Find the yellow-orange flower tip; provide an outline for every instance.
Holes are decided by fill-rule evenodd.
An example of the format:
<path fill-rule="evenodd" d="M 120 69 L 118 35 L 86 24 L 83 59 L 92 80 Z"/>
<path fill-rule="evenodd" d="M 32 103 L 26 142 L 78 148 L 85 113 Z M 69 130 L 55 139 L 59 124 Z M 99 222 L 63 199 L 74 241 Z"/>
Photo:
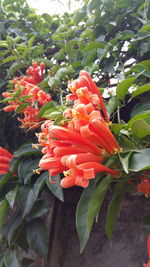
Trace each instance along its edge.
<path fill-rule="evenodd" d="M 78 117 L 76 116 L 81 114 L 77 111 L 75 110 L 74 110 L 72 112 L 72 116 L 73 118 Z"/>
<path fill-rule="evenodd" d="M 69 170 L 65 171 L 63 173 L 65 177 L 71 175 L 71 171 Z"/>
<path fill-rule="evenodd" d="M 112 124 L 112 122 L 110 121 L 106 123 L 108 124 L 106 125 L 111 126 Z"/>
<path fill-rule="evenodd" d="M 108 153 L 106 150 L 103 149 L 102 148 L 101 155 L 104 159 L 109 157 L 111 155 L 109 154 Z"/>
<path fill-rule="evenodd" d="M 150 195 L 149 194 L 145 194 L 145 197 L 148 198 L 150 197 Z"/>
<path fill-rule="evenodd" d="M 114 153 L 112 154 L 117 154 L 122 152 L 124 150 L 121 148 L 114 148 L 113 151 L 114 149 Z"/>
<path fill-rule="evenodd" d="M 33 170 L 33 173 L 36 174 L 40 174 L 41 170 L 40 168 L 38 169 Z"/>
<path fill-rule="evenodd" d="M 40 145 L 38 144 L 32 144 L 32 146 L 34 149 L 38 149 Z"/>

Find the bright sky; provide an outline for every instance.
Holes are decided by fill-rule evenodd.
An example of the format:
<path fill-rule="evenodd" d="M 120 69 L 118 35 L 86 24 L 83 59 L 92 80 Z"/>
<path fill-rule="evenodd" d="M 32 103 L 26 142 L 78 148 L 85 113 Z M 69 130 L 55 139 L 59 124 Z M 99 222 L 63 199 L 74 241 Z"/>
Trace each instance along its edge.
<path fill-rule="evenodd" d="M 63 14 L 65 12 L 69 12 L 69 13 L 78 8 L 82 5 L 75 1 L 71 1 L 71 10 L 69 10 L 68 3 L 70 1 L 66 0 L 27 0 L 29 6 L 35 9 L 36 9 L 38 14 L 46 13 L 53 14 Z"/>

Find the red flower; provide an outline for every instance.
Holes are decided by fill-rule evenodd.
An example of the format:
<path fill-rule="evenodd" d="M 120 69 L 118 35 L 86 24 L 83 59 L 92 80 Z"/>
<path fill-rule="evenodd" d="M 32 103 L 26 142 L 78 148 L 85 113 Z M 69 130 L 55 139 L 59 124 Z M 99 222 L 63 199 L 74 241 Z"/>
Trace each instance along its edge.
<path fill-rule="evenodd" d="M 148 169 L 146 172 L 145 170 L 141 176 L 140 177 L 141 182 L 140 180 L 140 182 L 136 187 L 137 192 L 145 193 L 143 194 L 147 197 L 149 197 L 150 195 L 150 181 L 149 177 L 150 173 Z"/>
<path fill-rule="evenodd" d="M 3 109 L 7 112 L 16 111 L 22 103 L 28 104 L 19 112 L 23 114 L 23 118 L 18 118 L 22 125 L 20 126 L 23 128 L 37 128 L 42 119 L 38 118 L 38 114 L 41 107 L 46 103 L 50 101 L 51 101 L 51 96 L 42 90 L 37 86 L 35 85 L 37 84 L 43 80 L 45 68 L 43 63 L 42 63 L 38 66 L 36 62 L 35 61 L 32 65 L 27 71 L 28 76 L 21 76 L 17 78 L 14 78 L 11 82 L 14 86 L 13 92 L 6 92 L 2 93 L 3 97 L 9 98 L 11 97 L 12 99 L 8 101 L 8 106 Z"/>
<path fill-rule="evenodd" d="M 66 124 L 61 126 L 55 126 L 52 121 L 48 121 L 43 124 L 41 128 L 43 133 L 38 134 L 39 143 L 43 146 L 42 152 L 45 154 L 41 160 L 39 165 L 41 169 L 48 170 L 50 175 L 55 175 L 64 172 L 65 177 L 61 181 L 61 187 L 68 187 L 76 185 L 86 187 L 89 185 L 89 179 L 93 179 L 98 172 L 105 172 L 113 176 L 118 176 L 119 172 L 106 167 L 107 166 L 101 165 L 104 158 L 117 153 L 121 151 L 121 150 L 115 138 L 111 132 L 108 126 L 109 119 L 99 90 L 88 74 L 84 71 L 82 71 L 79 78 L 69 84 L 70 90 L 73 94 L 67 98 L 70 99 L 75 100 L 72 108 L 67 108 L 63 114 L 66 120 Z M 101 108 L 102 112 L 98 110 Z"/>
<path fill-rule="evenodd" d="M 10 163 L 11 160 L 13 156 L 10 152 L 9 154 L 9 151 L 1 147 L 0 148 L 0 174 L 4 174 L 8 172 L 9 171 Z"/>
<path fill-rule="evenodd" d="M 87 103 L 92 103 L 95 109 L 97 109 L 101 108 L 103 115 L 107 122 L 110 122 L 105 106 L 103 101 L 102 96 L 99 89 L 93 81 L 88 73 L 84 70 L 82 70 L 79 75 L 79 77 L 78 79 L 68 83 L 70 84 L 68 85 L 69 89 L 73 94 L 72 95 L 68 95 L 67 98 L 69 100 L 74 100 L 78 101 L 78 105 L 80 103 L 89 104 Z"/>

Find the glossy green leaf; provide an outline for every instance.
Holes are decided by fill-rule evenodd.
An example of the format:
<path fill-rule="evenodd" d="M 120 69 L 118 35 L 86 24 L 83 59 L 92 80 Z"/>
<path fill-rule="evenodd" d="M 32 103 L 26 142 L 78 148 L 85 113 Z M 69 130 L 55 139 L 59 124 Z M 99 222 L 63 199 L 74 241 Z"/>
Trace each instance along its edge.
<path fill-rule="evenodd" d="M 150 168 L 150 148 L 145 148 L 147 149 L 143 149 L 138 152 L 135 153 L 135 152 L 131 155 L 129 163 L 129 170 L 132 171 L 136 172 L 146 169 Z"/>
<path fill-rule="evenodd" d="M 10 179 L 12 178 L 12 175 L 9 171 L 8 173 L 1 175 L 0 176 L 0 188 L 1 188 L 6 184 L 7 184 Z"/>
<path fill-rule="evenodd" d="M 6 267 L 22 267 L 22 266 L 18 252 L 14 249 L 7 249 L 5 253 L 5 258 L 4 260 Z"/>
<path fill-rule="evenodd" d="M 34 169 L 35 170 L 39 168 L 39 159 L 33 159 L 30 157 L 23 157 L 20 162 L 19 166 L 18 167 L 18 175 L 22 182 L 23 180 L 24 184 L 26 184 L 30 182 L 30 180 L 34 173 Z"/>
<path fill-rule="evenodd" d="M 139 120 L 143 120 L 147 122 L 149 125 L 150 121 L 150 114 L 148 111 L 147 113 L 143 113 L 135 116 L 131 119 L 130 119 L 128 123 L 128 127 L 131 128 L 132 125 L 135 121 Z"/>
<path fill-rule="evenodd" d="M 17 188 L 14 190 L 9 191 L 6 195 L 6 198 L 11 208 L 13 208 L 15 201 L 17 192 Z"/>
<path fill-rule="evenodd" d="M 20 160 L 20 159 L 13 157 L 11 161 L 10 162 L 10 170 L 13 174 L 14 173 L 17 171 Z"/>
<path fill-rule="evenodd" d="M 86 46 L 83 51 L 83 52 L 87 52 L 93 49 L 100 48 L 104 48 L 105 46 L 105 44 L 104 43 L 96 42 L 91 42 L 87 45 Z"/>
<path fill-rule="evenodd" d="M 114 193 L 111 201 L 108 208 L 106 219 L 105 230 L 107 235 L 110 241 L 112 238 L 112 236 L 115 223 L 117 217 L 120 210 L 121 204 L 123 200 L 125 191 L 124 185 L 121 180 L 121 182 L 120 183 L 116 185 L 114 189 Z"/>
<path fill-rule="evenodd" d="M 109 175 L 107 175 L 94 189 L 89 203 L 88 212 L 88 226 L 89 232 L 91 232 L 92 226 L 95 218 L 100 211 L 102 205 L 105 198 L 105 196 L 107 192 L 112 181 L 112 177 Z"/>
<path fill-rule="evenodd" d="M 0 204 L 0 231 L 1 231 L 3 223 L 4 223 L 6 215 L 8 214 L 9 208 L 9 204 L 7 200 L 8 199 L 5 199 L 1 201 Z"/>
<path fill-rule="evenodd" d="M 124 80 L 118 84 L 116 91 L 117 97 L 122 100 L 124 99 L 128 91 L 128 90 L 134 82 L 135 80 L 135 78 L 128 78 Z"/>
<path fill-rule="evenodd" d="M 138 139 L 144 138 L 145 137 L 149 135 L 150 135 L 150 124 L 149 124 L 145 121 L 141 119 L 134 121 L 131 126 L 131 130 L 134 137 Z"/>
<path fill-rule="evenodd" d="M 59 175 L 51 177 L 51 179 L 52 179 L 57 182 L 51 183 L 49 180 L 49 174 L 46 179 L 46 183 L 52 194 L 56 197 L 61 201 L 63 202 L 64 200 L 64 195 L 62 187 L 60 185 L 60 177 Z"/>
<path fill-rule="evenodd" d="M 125 172 L 128 173 L 129 173 L 129 159 L 132 153 L 133 152 L 128 152 L 124 154 L 120 154 L 119 157 L 122 164 L 122 166 Z"/>
<path fill-rule="evenodd" d="M 46 260 L 48 255 L 49 241 L 48 243 L 49 238 L 48 236 L 48 232 L 43 221 L 40 219 L 36 219 L 30 222 L 29 223 L 27 229 L 27 240 L 29 244 L 35 251 L 38 255 Z"/>
<path fill-rule="evenodd" d="M 39 176 L 34 185 L 34 193 L 37 198 L 40 192 L 43 188 L 46 183 L 46 180 L 48 176 L 48 172 L 45 172 Z"/>
<path fill-rule="evenodd" d="M 31 210 L 35 201 L 36 201 L 36 197 L 37 198 L 32 187 L 27 186 L 25 187 L 21 187 L 19 191 L 18 190 L 17 198 L 17 202 L 20 209 L 22 213 L 22 215 L 23 217 L 27 215 Z"/>
<path fill-rule="evenodd" d="M 57 105 L 52 101 L 53 102 L 49 102 L 43 105 L 40 110 L 38 114 L 39 119 L 41 116 L 42 118 L 42 115 L 48 110 L 52 110 L 50 109 L 54 110 L 53 109 L 57 110 Z"/>
<path fill-rule="evenodd" d="M 15 112 L 15 113 L 19 113 L 23 110 L 28 106 L 31 104 L 29 103 L 22 103 L 22 104 L 18 106 Z"/>
<path fill-rule="evenodd" d="M 44 200 L 37 200 L 34 204 L 32 209 L 30 213 L 30 218 L 33 219 L 40 217 L 46 213 L 50 210 L 50 205 Z"/>
<path fill-rule="evenodd" d="M 10 76 L 16 73 L 19 69 L 23 68 L 27 68 L 27 64 L 26 63 L 22 61 L 17 61 L 19 62 L 14 62 L 8 70 L 7 76 L 9 77 Z"/>
<path fill-rule="evenodd" d="M 90 233 L 88 223 L 88 213 L 89 205 L 93 190 L 94 186 L 94 185 L 93 181 L 86 189 L 84 189 L 80 199 L 77 206 L 76 217 L 76 224 L 77 232 L 79 237 L 80 243 L 80 252 L 82 253 L 83 250 L 89 238 Z"/>
<path fill-rule="evenodd" d="M 7 239 L 9 246 L 11 245 L 11 241 L 16 238 L 18 233 L 18 229 L 22 223 L 21 216 L 22 215 L 19 215 L 15 216 L 13 221 L 10 226 L 10 227 L 7 233 Z"/>
<path fill-rule="evenodd" d="M 115 96 L 113 96 L 113 98 L 112 96 L 108 102 L 107 109 L 107 111 L 109 116 L 111 116 L 113 113 L 117 108 L 120 104 L 120 100 Z"/>
<path fill-rule="evenodd" d="M 11 55 L 11 56 L 6 57 L 3 61 L 3 64 L 5 64 L 11 61 L 12 61 L 16 60 L 16 56 Z"/>
<path fill-rule="evenodd" d="M 150 115 L 150 108 L 149 101 L 147 102 L 144 101 L 144 103 L 139 103 L 134 106 L 130 114 L 130 116 L 131 118 L 138 115 L 145 113 L 147 113 L 147 111 Z"/>
<path fill-rule="evenodd" d="M 41 154 L 41 151 L 39 149 L 35 149 L 32 145 L 33 144 L 24 144 L 26 145 L 22 145 L 18 150 L 14 152 L 14 157 L 19 158 L 23 156 L 25 156 L 37 154 Z"/>
<path fill-rule="evenodd" d="M 150 83 L 146 84 L 145 84 L 139 87 L 133 92 L 132 97 L 133 98 L 148 91 L 150 90 Z"/>

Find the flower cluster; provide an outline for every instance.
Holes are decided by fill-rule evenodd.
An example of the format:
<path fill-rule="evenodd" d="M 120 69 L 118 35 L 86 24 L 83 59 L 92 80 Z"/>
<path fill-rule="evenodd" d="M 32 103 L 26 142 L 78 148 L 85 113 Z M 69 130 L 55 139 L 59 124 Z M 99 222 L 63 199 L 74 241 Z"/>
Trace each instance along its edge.
<path fill-rule="evenodd" d="M 119 174 L 118 170 L 113 170 L 103 165 L 102 163 L 105 158 L 121 151 L 121 149 L 111 132 L 108 125 L 110 122 L 100 91 L 89 75 L 86 71 L 81 71 L 78 79 L 74 81 L 69 82 L 69 88 L 72 93 L 65 98 L 69 101 L 73 99 L 74 103 L 72 108 L 67 108 L 64 112 L 64 119 L 65 123 L 61 126 L 54 125 L 52 121 L 49 120 L 45 121 L 41 128 L 42 132 L 38 136 L 40 145 L 44 147 L 42 151 L 44 155 L 40 161 L 40 169 L 49 171 L 50 176 L 53 176 L 63 172 L 64 176 L 61 182 L 61 186 L 65 188 L 77 185 L 83 187 L 87 187 L 89 184 L 89 180 L 95 178 L 97 172 L 105 172 L 113 176 L 118 176 Z"/>
<path fill-rule="evenodd" d="M 11 82 L 13 85 L 13 92 L 5 92 L 1 95 L 6 98 L 6 101 L 8 98 L 8 103 L 9 105 L 4 108 L 4 111 L 8 112 L 15 111 L 19 113 L 23 114 L 23 118 L 18 118 L 22 125 L 21 127 L 24 128 L 37 128 L 38 124 L 41 120 L 38 116 L 39 111 L 42 106 L 46 103 L 50 101 L 51 101 L 51 96 L 42 90 L 36 85 L 43 80 L 45 68 L 43 63 L 42 63 L 38 66 L 37 62 L 33 62 L 31 66 L 27 69 L 27 75 L 14 78 Z"/>
<path fill-rule="evenodd" d="M 0 175 L 7 173 L 9 171 L 10 163 L 11 160 L 13 156 L 10 152 L 9 154 L 9 151 L 1 147 L 0 148 Z"/>

